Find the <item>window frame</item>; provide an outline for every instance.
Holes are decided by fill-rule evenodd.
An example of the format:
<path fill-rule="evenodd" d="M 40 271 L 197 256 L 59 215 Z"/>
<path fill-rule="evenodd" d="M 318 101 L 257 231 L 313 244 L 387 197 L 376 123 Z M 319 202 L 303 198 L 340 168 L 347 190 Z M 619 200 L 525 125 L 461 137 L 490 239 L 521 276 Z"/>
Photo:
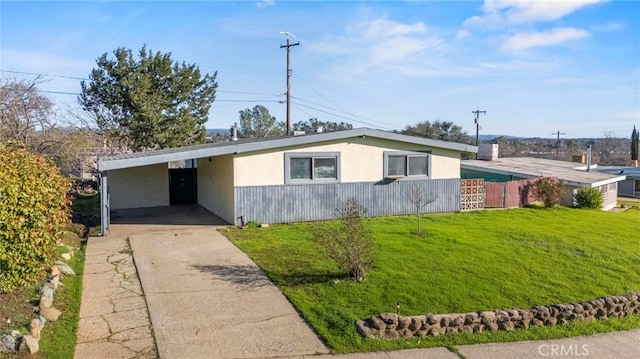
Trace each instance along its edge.
<path fill-rule="evenodd" d="M 341 173 L 341 167 L 340 152 L 285 152 L 284 157 L 284 169 L 285 171 L 284 176 L 285 184 L 317 184 L 336 183 L 340 183 Z M 315 159 L 325 159 L 327 158 L 331 158 L 335 159 L 336 178 L 314 178 L 314 167 Z M 295 159 L 297 158 L 311 159 L 311 178 L 299 179 L 295 179 L 291 178 L 291 159 Z"/>
<path fill-rule="evenodd" d="M 431 178 L 432 172 L 432 153 L 428 150 L 423 151 L 384 151 L 383 156 L 383 177 L 389 179 L 427 179 Z M 418 174 L 420 175 L 413 175 L 409 174 L 409 157 L 425 157 L 427 162 L 426 175 Z M 389 157 L 405 157 L 405 175 L 389 175 Z"/>

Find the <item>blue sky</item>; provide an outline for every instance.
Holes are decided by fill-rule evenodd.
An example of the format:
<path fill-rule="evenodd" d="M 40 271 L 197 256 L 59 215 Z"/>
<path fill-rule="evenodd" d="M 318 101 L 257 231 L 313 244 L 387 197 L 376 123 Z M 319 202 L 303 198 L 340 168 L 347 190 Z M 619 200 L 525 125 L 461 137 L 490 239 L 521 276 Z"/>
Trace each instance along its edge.
<path fill-rule="evenodd" d="M 18 1 L 0 1 L 0 76 L 29 79 L 33 76 L 8 71 L 47 74 L 41 90 L 74 93 L 80 92 L 79 78 L 86 78 L 100 55 L 123 46 L 137 51 L 144 43 L 153 51 L 171 52 L 175 60 L 198 64 L 203 72 L 218 72 L 219 93 L 210 113 L 209 128 L 226 128 L 238 120 L 238 111 L 261 103 L 279 120 L 285 120 L 284 94 L 286 90 L 285 51 L 279 47 L 287 41 L 280 31 L 290 31 L 301 44 L 291 50 L 292 122 L 315 117 L 324 121 L 347 121 L 358 127 L 396 129 L 425 120 L 452 121 L 475 135 L 473 109 L 487 110 L 480 118 L 481 133 L 547 137 L 559 129 L 569 137 L 601 137 L 605 133 L 628 138 L 634 125 L 640 127 L 640 1 L 569 0 L 545 1 L 534 0 L 321 2 L 271 1 L 226 2 L 208 1 L 104 1 Z M 72 106 L 76 97 L 72 95 L 46 93 L 60 107 Z"/>

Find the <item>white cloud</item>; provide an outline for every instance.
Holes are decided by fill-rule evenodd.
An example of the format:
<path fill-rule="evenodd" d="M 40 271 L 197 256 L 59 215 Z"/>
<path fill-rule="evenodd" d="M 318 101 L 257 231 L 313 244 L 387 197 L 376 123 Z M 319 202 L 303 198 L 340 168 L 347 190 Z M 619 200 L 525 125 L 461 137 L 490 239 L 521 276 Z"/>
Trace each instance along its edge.
<path fill-rule="evenodd" d="M 461 40 L 459 39 L 463 39 L 469 36 L 470 35 L 469 31 L 462 29 L 463 30 L 459 30 L 456 35 L 456 39 Z"/>
<path fill-rule="evenodd" d="M 503 43 L 501 47 L 502 50 L 513 51 L 523 50 L 534 47 L 557 45 L 568 41 L 580 39 L 589 36 L 589 32 L 581 29 L 571 28 L 555 28 L 547 31 L 535 32 L 518 33 L 507 38 Z"/>
<path fill-rule="evenodd" d="M 606 1 L 608 0 L 485 0 L 482 10 L 483 14 L 479 16 L 473 16 L 465 21 L 465 25 L 484 27 L 500 27 L 506 25 L 522 24 L 551 21 L 559 19 L 584 7 Z"/>
<path fill-rule="evenodd" d="M 274 6 L 276 2 L 275 0 L 261 0 L 257 2 L 256 5 L 259 8 L 264 8 L 272 6 Z"/>
<path fill-rule="evenodd" d="M 403 74 L 420 72 L 419 68 L 426 58 L 443 49 L 443 41 L 440 37 L 430 34 L 426 25 L 421 22 L 407 24 L 389 20 L 385 17 L 357 21 L 346 27 L 344 33 L 339 35 L 330 35 L 319 41 L 310 41 L 307 46 L 313 51 L 320 53 L 325 56 L 329 55 L 341 57 L 339 68 L 350 68 L 352 72 L 365 73 L 373 68 Z"/>

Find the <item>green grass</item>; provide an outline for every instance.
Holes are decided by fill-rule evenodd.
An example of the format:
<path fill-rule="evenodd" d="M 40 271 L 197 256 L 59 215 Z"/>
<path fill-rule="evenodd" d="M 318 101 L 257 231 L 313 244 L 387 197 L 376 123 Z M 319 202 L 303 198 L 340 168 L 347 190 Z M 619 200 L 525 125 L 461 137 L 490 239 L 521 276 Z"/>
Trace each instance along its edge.
<path fill-rule="evenodd" d="M 70 266 L 74 269 L 75 275 L 71 276 L 63 276 L 62 281 L 63 285 L 56 290 L 54 298 L 53 306 L 62 311 L 62 314 L 56 322 L 47 322 L 41 333 L 40 346 L 40 350 L 39 354 L 41 358 L 54 359 L 62 359 L 73 358 L 75 348 L 77 339 L 77 332 L 81 299 L 82 295 L 82 277 L 84 265 L 84 249 L 75 251 L 75 254 L 69 262 Z"/>
<path fill-rule="evenodd" d="M 348 281 L 335 263 L 327 258 L 312 238 L 312 224 L 306 223 L 242 230 L 231 230 L 224 233 L 257 263 L 277 285 L 326 342 L 336 352 L 351 352 L 553 338 L 640 327 L 640 316 L 594 323 L 578 323 L 556 327 L 493 333 L 459 334 L 391 341 L 387 340 L 363 339 L 355 330 L 354 321 L 384 312 L 396 312 L 396 303 L 400 303 L 400 315 L 478 311 L 589 300 L 603 295 L 618 295 L 640 290 L 640 240 L 638 234 L 640 211 L 628 211 L 620 213 L 562 208 L 546 209 L 527 208 L 522 209 L 422 216 L 426 236 L 415 236 L 416 217 L 389 217 L 368 219 L 376 245 L 376 265 L 362 284 Z"/>

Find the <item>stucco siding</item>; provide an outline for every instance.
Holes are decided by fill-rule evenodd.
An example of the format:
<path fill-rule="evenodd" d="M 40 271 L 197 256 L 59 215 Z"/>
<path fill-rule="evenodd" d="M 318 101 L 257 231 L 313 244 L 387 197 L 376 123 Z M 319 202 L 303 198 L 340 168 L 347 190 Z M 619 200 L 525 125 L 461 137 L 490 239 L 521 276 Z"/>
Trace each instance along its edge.
<path fill-rule="evenodd" d="M 234 223 L 235 218 L 234 213 L 233 166 L 233 155 L 226 155 L 224 156 L 212 157 L 211 160 L 204 158 L 198 160 L 198 173 L 197 182 L 198 204 L 230 223 Z"/>
<path fill-rule="evenodd" d="M 618 183 L 613 183 L 604 186 L 608 186 L 606 193 L 603 193 L 603 204 L 602 209 L 605 210 L 609 210 L 614 208 L 617 204 L 618 187 Z"/>
<path fill-rule="evenodd" d="M 460 179 L 441 179 L 439 180 L 426 180 L 321 184 L 306 185 L 252 186 L 235 188 L 237 215 L 243 216 L 245 221 L 255 221 L 263 223 L 283 223 L 332 219 L 336 217 L 336 208 L 345 203 L 348 199 L 353 198 L 368 209 L 368 216 L 380 216 L 397 215 L 414 213 L 415 209 L 407 198 L 407 192 L 414 186 L 418 186 L 429 200 L 434 200 L 423 209 L 423 213 L 442 212 L 454 212 L 460 210 Z"/>
<path fill-rule="evenodd" d="M 431 151 L 432 157 L 431 161 L 430 178 L 435 179 L 460 178 L 460 152 L 451 150 L 421 146 L 394 141 L 372 138 L 354 138 L 344 142 L 325 143 L 321 145 L 304 147 L 303 146 L 288 148 L 270 152 L 256 152 L 248 154 L 237 154 L 234 160 L 234 186 L 281 185 L 285 183 L 284 154 L 288 152 L 340 152 L 340 159 L 341 183 L 349 183 L 378 181 L 384 178 L 383 160 L 385 151 L 409 151 L 414 150 Z"/>
<path fill-rule="evenodd" d="M 169 206 L 169 191 L 168 166 L 165 162 L 160 164 L 108 171 L 110 203 L 111 209 L 123 209 L 162 206 Z"/>

